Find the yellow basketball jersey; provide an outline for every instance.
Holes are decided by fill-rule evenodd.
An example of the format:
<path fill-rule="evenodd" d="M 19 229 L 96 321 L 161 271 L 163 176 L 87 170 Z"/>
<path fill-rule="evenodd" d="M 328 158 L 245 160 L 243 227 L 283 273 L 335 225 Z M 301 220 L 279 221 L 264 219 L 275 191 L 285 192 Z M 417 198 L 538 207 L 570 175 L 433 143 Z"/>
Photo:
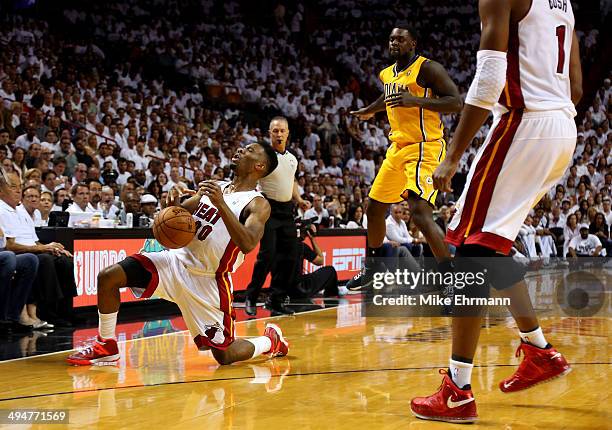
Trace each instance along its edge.
<path fill-rule="evenodd" d="M 404 107 L 391 108 L 387 106 L 386 110 L 391 127 L 389 139 L 400 147 L 411 144 L 438 140 L 443 137 L 443 125 L 439 113 L 432 111 L 415 107 L 408 108 Z M 408 67 L 400 71 L 397 70 L 397 65 L 395 64 L 384 69 L 380 72 L 379 76 L 384 86 L 385 97 L 401 90 L 408 90 L 413 96 L 431 98 L 435 97 L 431 88 L 424 88 L 417 84 L 417 80 L 422 64 L 428 60 L 424 57 L 418 56 Z"/>

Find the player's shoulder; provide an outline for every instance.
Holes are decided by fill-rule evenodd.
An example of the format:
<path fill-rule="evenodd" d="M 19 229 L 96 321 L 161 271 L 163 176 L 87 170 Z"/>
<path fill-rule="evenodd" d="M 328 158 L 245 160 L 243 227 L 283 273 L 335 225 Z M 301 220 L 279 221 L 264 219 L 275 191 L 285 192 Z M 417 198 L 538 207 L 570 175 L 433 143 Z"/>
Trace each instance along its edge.
<path fill-rule="evenodd" d="M 382 69 L 379 73 L 379 75 L 380 79 L 384 81 L 394 76 L 394 72 L 393 70 L 395 66 L 395 64 L 393 64 L 389 66 Z"/>
<path fill-rule="evenodd" d="M 271 207 L 267 199 L 259 192 L 255 190 L 255 194 L 247 205 L 246 207 L 250 214 L 256 213 L 259 214 L 269 215 L 270 211 L 271 211 Z"/>

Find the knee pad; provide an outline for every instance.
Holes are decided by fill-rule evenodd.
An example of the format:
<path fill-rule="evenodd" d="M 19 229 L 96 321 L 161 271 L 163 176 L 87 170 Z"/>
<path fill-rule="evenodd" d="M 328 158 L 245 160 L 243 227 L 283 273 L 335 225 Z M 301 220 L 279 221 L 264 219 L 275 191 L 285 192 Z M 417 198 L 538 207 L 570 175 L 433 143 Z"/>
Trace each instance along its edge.
<path fill-rule="evenodd" d="M 526 267 L 513 259 L 512 257 L 498 254 L 493 250 L 480 245 L 462 245 L 457 248 L 456 257 L 457 262 L 463 257 L 471 260 L 476 264 L 486 270 L 488 280 L 492 287 L 498 290 L 506 289 L 523 280 L 526 273 Z"/>
<path fill-rule="evenodd" d="M 139 288 L 146 289 L 152 277 L 151 273 L 147 270 L 144 267 L 138 260 L 130 256 L 117 263 L 122 268 L 126 275 L 126 284 L 132 288 Z"/>

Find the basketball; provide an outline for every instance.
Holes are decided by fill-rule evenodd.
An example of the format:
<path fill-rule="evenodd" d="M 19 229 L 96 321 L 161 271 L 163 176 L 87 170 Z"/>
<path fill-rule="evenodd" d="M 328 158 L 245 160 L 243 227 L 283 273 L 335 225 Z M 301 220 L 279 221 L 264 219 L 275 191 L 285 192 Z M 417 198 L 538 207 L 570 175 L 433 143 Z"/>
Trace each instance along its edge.
<path fill-rule="evenodd" d="M 186 246 L 194 237 L 196 230 L 195 223 L 191 214 L 186 209 L 176 206 L 172 206 L 164 209 L 154 218 L 153 231 L 154 236 L 159 243 L 165 247 L 171 249 L 176 249 Z"/>

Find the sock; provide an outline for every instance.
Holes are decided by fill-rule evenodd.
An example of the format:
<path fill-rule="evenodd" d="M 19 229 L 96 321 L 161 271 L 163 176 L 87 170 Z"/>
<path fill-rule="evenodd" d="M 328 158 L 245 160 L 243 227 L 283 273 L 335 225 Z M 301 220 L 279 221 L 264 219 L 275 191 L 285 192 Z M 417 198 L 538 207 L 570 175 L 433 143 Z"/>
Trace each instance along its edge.
<path fill-rule="evenodd" d="M 118 312 L 103 314 L 98 311 L 99 317 L 99 335 L 104 339 L 108 339 L 110 338 L 115 339 L 116 336 L 115 331 L 117 319 Z"/>
<path fill-rule="evenodd" d="M 367 249 L 366 255 L 368 258 L 372 258 L 381 257 L 382 251 L 382 247 L 383 246 L 374 248 L 368 246 Z"/>
<path fill-rule="evenodd" d="M 471 385 L 471 375 L 473 367 L 473 364 L 471 363 L 464 362 L 451 359 L 449 368 L 453 382 L 461 389 L 468 389 L 465 387 Z"/>
<path fill-rule="evenodd" d="M 265 353 L 269 352 L 272 347 L 272 343 L 270 339 L 266 336 L 259 336 L 261 337 L 249 338 L 244 339 L 254 345 L 254 352 L 251 358 L 253 358 Z"/>
<path fill-rule="evenodd" d="M 525 342 L 535 346 L 539 348 L 547 348 L 548 344 L 543 334 L 541 327 L 537 327 L 537 328 L 531 331 L 527 332 L 519 332 L 521 339 Z"/>

